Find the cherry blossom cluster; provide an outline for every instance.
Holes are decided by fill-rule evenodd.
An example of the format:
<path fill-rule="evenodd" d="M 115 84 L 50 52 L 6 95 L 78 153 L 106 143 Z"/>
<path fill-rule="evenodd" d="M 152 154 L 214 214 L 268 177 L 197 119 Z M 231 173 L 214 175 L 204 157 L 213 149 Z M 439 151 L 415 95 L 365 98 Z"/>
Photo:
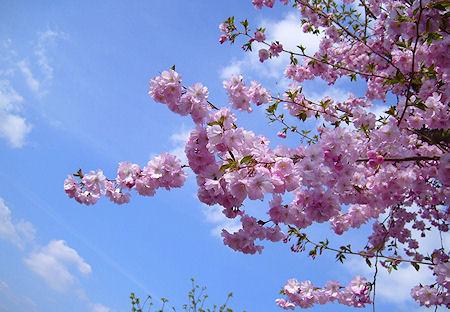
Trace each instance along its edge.
<path fill-rule="evenodd" d="M 421 306 L 425 306 L 427 307 L 443 305 L 448 308 L 450 299 L 449 300 L 450 278 L 450 269 L 449 256 L 438 251 L 435 251 L 434 256 L 435 265 L 432 273 L 436 276 L 436 285 L 419 285 L 414 287 L 411 291 L 411 295 Z"/>
<path fill-rule="evenodd" d="M 421 239 L 432 234 L 449 235 L 450 171 L 449 135 L 450 65 L 448 23 L 449 6 L 438 0 L 399 1 L 387 0 L 346 0 L 342 3 L 320 0 L 281 0 L 282 5 L 291 3 L 301 15 L 300 31 L 321 35 L 319 50 L 311 55 L 301 42 L 296 51 L 287 51 L 279 41 L 267 42 L 266 29 L 260 27 L 252 31 L 247 20 L 237 23 L 232 16 L 219 26 L 221 33 L 219 41 L 234 43 L 240 38 L 244 39 L 243 49 L 250 52 L 254 43 L 264 46 L 258 52 L 261 63 L 286 53 L 291 61 L 284 71 L 284 77 L 292 82 L 284 93 L 273 95 L 256 80 L 247 86 L 242 75 L 234 76 L 223 83 L 231 107 L 217 107 L 208 100 L 208 89 L 199 83 L 184 88 L 179 74 L 172 68 L 150 81 L 149 96 L 179 115 L 191 115 L 195 124 L 185 148 L 188 165 L 195 174 L 199 200 L 208 205 L 221 205 L 225 217 L 240 220 L 242 228 L 234 233 L 222 230 L 223 242 L 232 249 L 248 254 L 261 253 L 264 247 L 261 241 L 286 242 L 299 241 L 291 247 L 294 252 L 303 251 L 311 245 L 310 256 L 315 257 L 325 250 L 336 253 L 337 260 L 343 261 L 346 255 L 360 256 L 368 262 L 392 271 L 404 262 L 418 269 L 427 269 L 435 275 L 435 283 L 428 285 L 420 284 L 412 289 L 411 295 L 420 305 L 450 307 L 448 246 L 441 245 L 430 254 L 423 253 Z M 120 163 L 116 180 L 107 180 L 101 171 L 85 174 L 81 171 L 65 180 L 65 192 L 83 204 L 94 204 L 102 194 L 117 203 L 129 202 L 129 189 L 134 189 L 141 195 L 153 195 L 158 187 L 180 187 L 186 178 L 180 162 L 168 154 L 162 154 L 142 169 L 136 164 Z M 288 298 L 277 300 L 278 305 L 286 309 L 305 308 L 331 301 L 354 307 L 362 307 L 372 302 L 370 296 L 376 285 L 356 276 L 346 288 L 335 282 L 330 282 L 323 288 L 314 287 L 311 282 L 290 280 L 282 291 Z M 373 230 L 364 242 L 365 246 L 355 251 L 349 246 L 333 247 L 327 239 L 316 244 L 301 232 L 316 223 L 327 223 L 336 235 L 366 225 Z M 271 145 L 269 139 L 241 126 L 232 110 L 250 112 L 264 108 L 270 121 L 279 125 L 278 138 L 299 135 L 294 147 Z M 320 78 L 331 85 L 343 78 L 359 82 L 365 94 L 359 97 L 310 99 L 303 92 L 303 82 Z M 246 201 L 268 201 L 267 220 L 259 220 L 244 209 Z M 273 7 L 276 0 L 252 0 L 256 8 Z M 316 127 L 305 128 L 304 125 L 321 124 Z"/>
<path fill-rule="evenodd" d="M 269 49 L 265 49 L 263 48 L 258 51 L 259 59 L 261 63 L 262 63 L 268 59 L 274 57 L 278 57 L 284 50 L 282 44 L 281 44 L 278 42 L 274 42 L 270 45 Z M 256 32 L 255 36 L 255 40 L 257 40 L 256 38 L 257 34 Z"/>
<path fill-rule="evenodd" d="M 261 245 L 255 245 L 255 239 L 264 240 L 275 242 L 283 240 L 285 236 L 281 231 L 279 226 L 277 225 L 273 227 L 265 227 L 254 218 L 244 214 L 241 218 L 242 228 L 236 232 L 231 234 L 226 229 L 222 230 L 222 236 L 225 244 L 234 250 L 243 252 L 249 254 L 261 253 L 263 246 Z"/>
<path fill-rule="evenodd" d="M 171 111 L 181 115 L 190 115 L 195 123 L 202 123 L 208 114 L 209 107 L 208 102 L 208 89 L 198 82 L 185 90 L 182 88 L 180 75 L 175 70 L 171 69 L 163 72 L 160 76 L 156 77 L 150 81 L 150 86 L 149 95 L 156 101 L 167 105 Z"/>
<path fill-rule="evenodd" d="M 252 4 L 257 8 L 260 9 L 265 6 L 271 8 L 273 7 L 276 1 L 277 0 L 252 0 Z M 285 5 L 289 3 L 289 0 L 280 0 L 281 3 Z"/>
<path fill-rule="evenodd" d="M 126 162 L 119 163 L 116 180 L 111 180 L 107 179 L 101 170 L 95 171 L 91 171 L 84 175 L 81 170 L 74 174 L 68 176 L 64 183 L 64 189 L 67 195 L 82 204 L 89 205 L 93 205 L 103 196 L 108 197 L 113 203 L 120 204 L 128 203 L 130 199 L 130 195 L 129 190 L 133 189 L 139 194 L 143 196 L 153 196 L 158 188 L 164 188 L 168 190 L 172 188 L 179 188 L 184 184 L 186 177 L 180 162 L 175 156 L 165 153 L 151 159 L 146 166 L 141 169 L 139 165 Z"/>
<path fill-rule="evenodd" d="M 341 286 L 337 281 L 329 281 L 324 288 L 317 288 L 308 280 L 300 282 L 294 279 L 289 279 L 281 292 L 286 295 L 289 300 L 281 299 L 276 300 L 277 305 L 286 310 L 292 310 L 296 307 L 309 308 L 316 304 L 324 304 L 332 302 L 337 302 L 341 304 L 358 308 L 362 307 L 372 302 L 369 296 L 371 284 L 366 279 L 359 276 L 357 276 L 345 287 Z"/>
<path fill-rule="evenodd" d="M 252 81 L 250 87 L 245 86 L 242 75 L 237 75 L 232 77 L 223 83 L 224 87 L 227 92 L 229 99 L 230 103 L 233 108 L 246 111 L 251 112 L 250 101 L 258 106 L 270 102 L 271 97 L 267 90 L 259 83 L 255 81 Z"/>

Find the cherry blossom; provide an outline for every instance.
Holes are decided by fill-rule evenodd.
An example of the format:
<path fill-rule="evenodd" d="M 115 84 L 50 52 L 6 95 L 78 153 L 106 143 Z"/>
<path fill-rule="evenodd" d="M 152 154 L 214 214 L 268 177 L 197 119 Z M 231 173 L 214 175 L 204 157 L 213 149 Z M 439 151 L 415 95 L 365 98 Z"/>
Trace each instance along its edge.
<path fill-rule="evenodd" d="M 374 303 L 377 272 L 382 269 L 395 270 L 402 262 L 411 265 L 417 270 L 429 270 L 435 277 L 435 283 L 417 285 L 411 291 L 411 297 L 420 305 L 450 307 L 448 246 L 441 245 L 430 254 L 422 252 L 422 238 L 435 234 L 448 236 L 450 191 L 449 100 L 450 57 L 448 51 L 448 5 L 438 0 L 401 1 L 383 0 L 346 0 L 342 3 L 304 0 L 279 0 L 282 5 L 291 4 L 301 15 L 299 31 L 321 35 L 319 50 L 312 54 L 300 43 L 296 50 L 289 51 L 279 41 L 267 41 L 265 29 L 261 27 L 251 30 L 247 20 L 237 23 L 232 16 L 221 24 L 219 42 L 242 43 L 244 51 L 251 51 L 256 43 L 260 62 L 271 62 L 273 58 L 285 55 L 291 60 L 284 71 L 284 77 L 291 82 L 283 93 L 272 93 L 256 81 L 246 82 L 243 75 L 236 75 L 222 83 L 229 100 L 223 107 L 210 103 L 208 89 L 200 83 L 184 87 L 180 74 L 174 68 L 164 71 L 150 81 L 149 97 L 180 116 L 190 115 L 195 124 L 185 148 L 188 164 L 182 164 L 175 156 L 164 154 L 155 157 L 144 167 L 126 162 L 120 162 L 116 179 L 107 179 L 101 169 L 84 174 L 81 170 L 65 179 L 64 190 L 68 196 L 83 204 L 93 205 L 104 195 L 118 205 L 130 201 L 130 191 L 135 190 L 140 195 L 153 196 L 159 188 L 171 189 L 181 187 L 187 177 L 182 168 L 189 167 L 195 175 L 198 200 L 207 205 L 221 205 L 225 217 L 239 220 L 243 228 L 233 233 L 222 230 L 224 244 L 236 251 L 251 254 L 262 253 L 267 241 L 289 243 L 293 252 L 309 251 L 309 256 L 316 258 L 326 251 L 334 253 L 338 261 L 343 262 L 350 256 L 359 257 L 374 269 L 374 278 L 354 277 L 346 287 L 335 281 L 329 281 L 321 288 L 308 281 L 289 280 L 281 291 L 285 298 L 277 299 L 276 304 L 283 309 L 306 308 L 319 304 L 334 302 L 353 307 L 362 307 Z M 371 229 L 370 236 L 361 239 L 364 247 L 336 246 L 327 239 L 317 242 L 308 237 L 308 227 L 318 223 L 327 223 L 336 235 L 364 226 Z M 339 80 L 356 81 L 362 92 L 359 97 L 351 94 L 343 100 L 326 96 L 321 99 L 309 99 L 303 91 L 304 82 L 318 79 L 332 85 Z M 265 137 L 241 125 L 234 110 L 250 113 L 264 109 L 269 122 L 277 125 L 275 145 Z M 244 209 L 249 201 L 255 201 L 266 210 L 267 220 L 259 220 Z M 275 7 L 276 0 L 253 0 L 252 4 L 258 9 Z M 291 139 L 295 137 L 296 147 L 275 146 Z"/>

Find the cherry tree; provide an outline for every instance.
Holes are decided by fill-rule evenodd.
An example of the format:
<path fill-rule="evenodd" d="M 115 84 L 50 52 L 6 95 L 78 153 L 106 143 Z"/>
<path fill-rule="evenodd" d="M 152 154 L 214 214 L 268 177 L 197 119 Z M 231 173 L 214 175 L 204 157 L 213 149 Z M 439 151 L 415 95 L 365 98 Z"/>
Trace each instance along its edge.
<path fill-rule="evenodd" d="M 417 270 L 430 270 L 436 280 L 433 284 L 418 284 L 411 291 L 412 298 L 423 307 L 450 307 L 450 275 L 449 254 L 441 238 L 448 233 L 450 184 L 449 81 L 450 71 L 449 2 L 439 0 L 280 0 L 280 5 L 288 5 L 301 14 L 298 25 L 302 32 L 320 35 L 320 48 L 312 54 L 300 42 L 296 50 L 287 50 L 280 42 L 267 40 L 265 27 L 251 27 L 248 20 L 237 21 L 231 16 L 220 25 L 220 43 L 240 43 L 245 52 L 257 51 L 260 62 L 268 62 L 282 55 L 289 55 L 290 62 L 283 74 L 291 83 L 284 92 L 271 92 L 256 81 L 248 82 L 239 74 L 223 82 L 230 104 L 223 107 L 210 101 L 208 89 L 199 82 L 191 86 L 183 85 L 181 75 L 172 67 L 150 81 L 149 94 L 154 101 L 165 105 L 176 114 L 190 116 L 196 125 L 185 147 L 188 163 L 184 164 L 172 154 L 162 154 L 150 160 L 144 167 L 128 162 L 119 163 L 116 177 L 108 180 L 101 170 L 86 172 L 80 170 L 65 180 L 64 189 L 68 196 L 83 204 L 93 205 L 104 195 L 117 205 L 129 202 L 131 190 L 143 196 L 153 196 L 159 188 L 171 189 L 181 187 L 185 181 L 188 167 L 195 174 L 198 187 L 198 199 L 205 204 L 222 206 L 225 217 L 240 220 L 242 228 L 234 233 L 222 230 L 223 243 L 236 251 L 248 254 L 262 253 L 264 240 L 289 244 L 293 252 L 305 252 L 314 259 L 325 251 L 334 252 L 337 260 L 342 262 L 349 256 L 358 257 L 374 270 L 371 279 L 358 276 L 344 284 L 332 280 L 318 287 L 309 281 L 290 279 L 282 289 L 283 297 L 275 302 L 284 309 L 305 308 L 332 302 L 354 307 L 375 306 L 376 278 L 379 270 L 396 270 L 401 263 L 411 265 Z M 307 98 L 301 85 L 306 81 L 320 79 L 332 86 L 339 78 L 364 85 L 364 96 L 350 96 L 342 101 L 328 97 L 318 100 Z M 235 111 L 250 112 L 264 109 L 269 122 L 279 124 L 278 141 L 296 136 L 296 147 L 272 146 L 267 138 L 239 125 Z M 308 227 L 318 223 L 328 223 L 337 236 L 368 223 L 373 232 L 364 240 L 365 248 L 355 249 L 350 245 L 336 246 L 327 239 L 315 241 L 308 236 Z M 259 220 L 244 209 L 243 202 L 269 200 L 266 220 Z M 440 238 L 440 247 L 429 254 L 422 252 L 421 247 L 424 238 L 437 233 Z M 258 9 L 274 7 L 276 0 L 252 0 L 253 5 Z M 383 113 L 375 113 L 378 107 L 386 107 Z"/>

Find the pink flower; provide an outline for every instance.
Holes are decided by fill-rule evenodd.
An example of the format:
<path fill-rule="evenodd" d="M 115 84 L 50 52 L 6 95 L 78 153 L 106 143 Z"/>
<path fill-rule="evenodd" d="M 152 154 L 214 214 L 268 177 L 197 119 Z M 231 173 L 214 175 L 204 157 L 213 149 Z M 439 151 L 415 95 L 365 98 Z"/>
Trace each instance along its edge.
<path fill-rule="evenodd" d="M 227 92 L 230 102 L 234 108 L 241 110 L 245 110 L 251 112 L 252 110 L 250 106 L 250 102 L 251 96 L 248 89 L 245 85 L 243 81 L 243 77 L 240 75 L 231 77 L 228 81 L 224 81 L 223 85 Z"/>
<path fill-rule="evenodd" d="M 116 181 L 121 185 L 124 187 L 131 188 L 134 186 L 135 182 L 141 171 L 140 167 L 136 164 L 132 164 L 128 162 L 120 162 L 118 168 Z"/>
<path fill-rule="evenodd" d="M 248 90 L 248 93 L 250 97 L 252 102 L 256 104 L 258 106 L 267 103 L 271 100 L 271 96 L 268 91 L 264 88 L 263 88 L 261 84 L 255 81 L 252 81 L 250 86 Z"/>
<path fill-rule="evenodd" d="M 366 249 L 354 251 L 370 258 L 377 252 L 391 258 L 391 262 L 380 260 L 385 267 L 405 261 L 433 262 L 430 266 L 421 265 L 421 269 L 432 271 L 436 279 L 435 284 L 415 286 L 410 294 L 421 306 L 449 306 L 449 279 L 448 252 L 436 249 L 429 259 L 422 251 L 422 241 L 415 232 L 425 237 L 434 232 L 448 233 L 450 157 L 446 150 L 446 131 L 450 128 L 449 47 L 450 38 L 445 31 L 447 11 L 426 1 L 421 6 L 416 2 L 406 6 L 402 1 L 367 0 L 368 37 L 361 41 L 363 29 L 349 29 L 356 35 L 349 40 L 345 28 L 354 17 L 333 13 L 319 14 L 314 4 L 298 1 L 279 0 L 283 4 L 293 3 L 301 13 L 302 31 L 322 34 L 317 52 L 299 46 L 297 52 L 292 54 L 283 76 L 291 82 L 284 92 L 271 93 L 257 81 L 246 82 L 241 74 L 223 82 L 230 106 L 217 109 L 208 99 L 209 91 L 203 84 L 183 85 L 180 76 L 173 68 L 150 80 L 149 95 L 157 102 L 163 104 L 178 115 L 190 116 L 196 125 L 185 147 L 188 164 L 195 176 L 199 201 L 209 205 L 221 205 L 224 216 L 238 220 L 243 227 L 234 233 L 222 231 L 223 243 L 236 251 L 248 254 L 262 253 L 262 241 L 289 241 L 293 252 L 301 252 L 304 246 L 299 233 L 315 223 L 326 223 L 338 235 L 367 223 L 372 224 L 372 233 L 365 239 Z M 159 188 L 171 189 L 182 186 L 187 178 L 182 165 L 174 155 L 162 154 L 151 159 L 144 168 L 127 162 L 120 163 L 115 180 L 106 178 L 101 170 L 75 174 L 64 180 L 64 190 L 68 197 L 87 205 L 95 204 L 103 195 L 119 205 L 128 202 L 133 191 L 145 196 L 153 196 Z M 285 299 L 277 299 L 277 304 L 286 309 L 311 307 L 316 304 L 336 302 L 353 307 L 363 307 L 370 302 L 371 283 L 361 277 L 355 277 L 345 287 L 336 282 L 327 282 L 324 287 L 316 287 L 309 281 L 289 280 L 284 289 Z M 237 42 L 245 36 L 244 50 L 257 46 L 259 60 L 263 62 L 286 52 L 280 42 L 274 41 L 263 49 L 266 41 L 265 29 L 257 28 L 253 35 L 247 22 L 237 23 L 231 18 L 219 26 L 221 42 Z M 284 139 L 291 125 L 302 132 L 296 141 L 294 132 L 285 146 L 273 147 L 267 138 L 242 126 L 231 109 L 251 112 L 268 103 L 266 110 L 270 122 L 281 122 L 283 129 L 276 135 Z M 316 99 L 307 97 L 308 81 L 322 80 L 330 85 L 348 77 L 356 81 L 360 98 L 351 95 L 341 99 L 333 94 Z M 249 214 L 247 209 L 250 200 L 257 200 L 264 210 L 257 213 L 263 220 Z M 273 7 L 276 0 L 252 0 L 255 8 Z M 347 9 L 353 6 L 353 0 L 343 0 Z M 246 116 L 242 119 L 253 125 L 256 115 L 251 119 Z M 273 198 L 267 205 L 263 200 L 268 193 Z M 386 109 L 373 100 L 385 100 Z M 290 229 L 287 236 L 281 231 Z M 378 221 L 386 215 L 386 222 Z"/>
<path fill-rule="evenodd" d="M 79 190 L 78 184 L 72 175 L 69 175 L 64 182 L 64 190 L 67 195 L 71 198 L 73 198 L 78 194 Z"/>
<path fill-rule="evenodd" d="M 258 53 L 260 62 L 263 62 L 268 59 L 270 55 L 268 50 L 266 49 L 260 49 Z"/>
<path fill-rule="evenodd" d="M 170 70 L 162 72 L 161 76 L 155 78 L 150 81 L 150 88 L 149 95 L 156 101 L 162 103 L 167 104 L 170 109 L 175 112 L 178 112 L 178 103 L 180 99 L 181 95 L 181 78 L 178 73 L 173 70 Z"/>
<path fill-rule="evenodd" d="M 283 299 L 276 299 L 275 301 L 278 306 L 284 309 L 289 310 L 293 310 L 295 309 L 295 305 L 291 302 L 287 301 Z"/>
<path fill-rule="evenodd" d="M 439 164 L 438 175 L 440 180 L 444 185 L 449 186 L 450 186 L 450 153 L 448 153 L 443 156 L 441 156 Z"/>
<path fill-rule="evenodd" d="M 130 194 L 128 193 L 123 193 L 121 189 L 119 188 L 114 187 L 113 183 L 109 181 L 107 181 L 105 189 L 106 189 L 106 193 L 105 195 L 113 202 L 117 204 L 121 204 L 128 203 L 130 200 Z"/>
<path fill-rule="evenodd" d="M 415 286 L 411 291 L 411 295 L 416 301 L 420 303 L 421 307 L 423 305 L 427 307 L 433 306 L 434 305 L 439 304 L 438 293 L 436 288 L 434 288 L 430 287 L 426 285 L 424 286 Z"/>
<path fill-rule="evenodd" d="M 272 193 L 274 189 L 274 185 L 271 181 L 270 175 L 270 171 L 265 168 L 257 168 L 255 174 L 251 177 L 247 178 L 247 182 L 246 185 L 247 191 L 249 198 L 253 200 L 258 199 L 263 199 L 265 193 Z"/>
<path fill-rule="evenodd" d="M 105 184 L 106 178 L 101 170 L 96 171 L 98 172 L 92 171 L 87 174 L 82 178 L 82 182 L 85 186 L 86 190 L 93 194 L 98 195 L 102 194 L 104 190 L 104 186 Z"/>
<path fill-rule="evenodd" d="M 265 34 L 263 33 L 265 32 L 260 31 L 256 31 L 254 37 L 255 40 L 259 42 L 263 42 L 266 38 Z"/>
<path fill-rule="evenodd" d="M 271 57 L 272 56 L 278 57 L 281 52 L 283 52 L 283 47 L 279 42 L 275 42 L 273 43 L 272 43 L 269 49 Z M 261 55 L 260 58 L 261 60 Z"/>
<path fill-rule="evenodd" d="M 287 294 L 297 294 L 300 290 L 300 283 L 295 279 L 289 279 L 283 289 Z"/>

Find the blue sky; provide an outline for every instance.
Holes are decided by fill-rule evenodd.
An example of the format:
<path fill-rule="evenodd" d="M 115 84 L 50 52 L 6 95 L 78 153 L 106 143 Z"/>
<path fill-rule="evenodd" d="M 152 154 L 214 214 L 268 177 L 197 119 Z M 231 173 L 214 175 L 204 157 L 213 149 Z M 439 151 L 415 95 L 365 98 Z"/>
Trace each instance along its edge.
<path fill-rule="evenodd" d="M 207 1 L 154 0 L 150 1 L 96 1 L 1 1 L 0 7 L 0 230 L 0 311 L 129 311 L 128 295 L 133 291 L 140 295 L 166 296 L 178 307 L 183 303 L 192 276 L 208 287 L 212 302 L 221 303 L 229 290 L 236 293 L 231 305 L 238 311 L 279 311 L 273 301 L 288 278 L 310 279 L 319 286 L 329 279 L 337 279 L 345 283 L 355 274 L 368 272 L 357 264 L 336 265 L 332 254 L 313 261 L 300 254 L 291 254 L 288 244 L 268 245 L 262 255 L 250 256 L 237 253 L 224 246 L 217 234 L 223 226 L 236 226 L 220 217 L 218 207 L 206 208 L 195 198 L 195 180 L 191 174 L 183 190 L 159 191 L 154 198 L 133 198 L 129 205 L 117 206 L 105 200 L 92 207 L 81 206 L 65 196 L 62 185 L 66 175 L 80 168 L 87 170 L 102 168 L 108 176 L 114 176 L 118 162 L 127 160 L 144 165 L 151 156 L 166 151 L 180 152 L 187 133 L 193 126 L 190 119 L 174 115 L 164 106 L 153 102 L 147 95 L 148 79 L 175 64 L 187 84 L 201 82 L 209 87 L 211 100 L 221 106 L 227 103 L 221 80 L 239 71 L 249 78 L 257 78 L 272 89 L 281 90 L 287 83 L 280 77 L 286 58 L 260 65 L 254 55 L 246 55 L 237 47 L 218 45 L 218 24 L 230 15 L 249 19 L 253 25 L 267 25 L 270 37 L 277 37 L 289 47 L 302 40 L 313 52 L 319 40 L 299 34 L 294 14 L 285 9 L 255 11 L 248 0 Z M 387 282 L 386 292 L 380 291 L 380 311 L 411 310 L 408 292 L 398 294 L 398 289 L 413 283 L 409 269 L 404 268 L 395 279 L 381 278 Z M 342 98 L 350 91 L 361 94 L 357 84 L 340 81 L 329 90 L 323 82 L 307 83 L 309 96 L 319 97 L 329 94 L 335 98 Z M 239 115 L 240 123 L 277 141 L 273 134 L 280 129 L 265 120 L 263 111 Z M 266 202 L 248 202 L 248 210 L 263 214 Z M 327 225 L 310 229 L 313 236 L 323 240 Z M 334 241 L 356 240 L 368 231 L 364 229 Z M 330 305 L 313 309 L 319 311 L 347 311 L 345 307 Z"/>

